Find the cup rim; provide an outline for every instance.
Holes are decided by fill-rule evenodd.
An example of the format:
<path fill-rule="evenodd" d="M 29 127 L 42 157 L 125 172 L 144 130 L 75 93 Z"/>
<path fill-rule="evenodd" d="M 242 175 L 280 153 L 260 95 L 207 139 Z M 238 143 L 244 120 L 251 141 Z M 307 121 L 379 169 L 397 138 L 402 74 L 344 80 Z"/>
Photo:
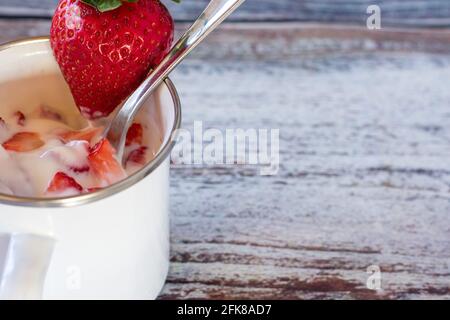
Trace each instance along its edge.
<path fill-rule="evenodd" d="M 182 116 L 180 99 L 175 86 L 169 78 L 165 79 L 164 83 L 168 89 L 173 101 L 174 109 L 174 121 L 168 141 L 164 144 L 154 159 L 141 169 L 127 178 L 110 186 L 95 192 L 75 196 L 50 198 L 24 197 L 13 196 L 0 193 L 0 204 L 24 207 L 51 208 L 71 207 L 84 205 L 107 198 L 123 191 L 139 182 L 156 170 L 167 158 L 170 154 L 175 144 L 175 138 L 177 130 L 181 127 L 181 120 Z M 34 37 L 13 41 L 0 45 L 0 52 L 14 47 L 38 43 L 49 42 L 49 37 Z"/>

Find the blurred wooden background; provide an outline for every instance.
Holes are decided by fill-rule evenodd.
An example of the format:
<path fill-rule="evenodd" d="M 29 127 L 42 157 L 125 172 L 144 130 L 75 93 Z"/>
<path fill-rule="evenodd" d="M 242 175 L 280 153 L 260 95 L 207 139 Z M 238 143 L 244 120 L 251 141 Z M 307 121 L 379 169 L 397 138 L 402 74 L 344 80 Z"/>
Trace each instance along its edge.
<path fill-rule="evenodd" d="M 172 238 L 171 269 L 161 299 L 185 298 L 352 299 L 450 299 L 450 96 L 448 88 L 450 71 L 450 0 L 247 0 L 243 7 L 184 63 L 172 76 L 180 92 L 184 113 L 184 128 L 192 129 L 193 121 L 204 120 L 204 127 L 225 128 L 280 128 L 280 174 L 269 177 L 260 176 L 258 168 L 243 166 L 172 166 Z M 47 34 L 56 0 L 0 0 L 0 41 Z M 177 21 L 177 33 L 185 29 L 188 22 L 199 14 L 207 0 L 183 0 L 182 4 L 176 5 L 166 0 Z M 383 30 L 371 31 L 366 29 L 367 7 L 372 4 L 381 5 Z M 367 267 L 372 265 L 381 267 L 382 290 L 375 291 L 367 288 Z"/>
<path fill-rule="evenodd" d="M 382 9 L 384 24 L 392 26 L 450 27 L 450 2 L 446 0 L 426 0 L 422 1 L 412 0 L 247 0 L 240 10 L 230 18 L 234 21 L 271 22 L 284 21 L 334 23 L 344 23 L 365 24 L 365 13 L 369 5 L 379 5 Z M 13 0 L 1 0 L 0 5 L 0 17 L 22 17 L 47 18 L 51 16 L 58 0 L 25 0 L 21 1 Z M 173 3 L 169 0 L 164 1 L 178 21 L 189 21 L 195 18 L 209 0 L 183 0 L 181 5 Z"/>

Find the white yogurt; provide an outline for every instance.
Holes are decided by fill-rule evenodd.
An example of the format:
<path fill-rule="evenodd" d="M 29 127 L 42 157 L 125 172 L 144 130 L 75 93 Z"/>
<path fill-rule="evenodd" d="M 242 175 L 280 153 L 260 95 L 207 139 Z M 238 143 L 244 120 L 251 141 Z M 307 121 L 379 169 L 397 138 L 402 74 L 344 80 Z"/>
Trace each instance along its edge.
<path fill-rule="evenodd" d="M 79 194 L 78 190 L 69 188 L 56 194 L 47 192 L 49 185 L 56 173 L 61 172 L 74 179 L 83 187 L 83 192 L 88 192 L 92 188 L 106 187 L 107 183 L 100 181 L 90 169 L 88 158 L 90 145 L 85 141 L 73 141 L 66 143 L 62 140 L 59 134 L 64 131 L 74 131 L 63 122 L 56 119 L 44 119 L 34 113 L 25 115 L 26 119 L 23 125 L 19 124 L 14 113 L 8 118 L 3 117 L 4 124 L 0 119 L 0 193 L 18 196 L 33 197 L 44 197 L 67 196 Z M 18 152 L 5 149 L 2 145 L 18 132 L 35 132 L 40 134 L 41 140 L 45 142 L 43 146 L 32 151 L 24 152 Z M 130 162 L 127 168 L 122 168 L 124 178 L 128 176 L 141 168 L 143 165 Z M 126 148 L 125 156 L 134 149 L 140 146 L 131 146 Z M 146 162 L 149 160 L 146 155 Z"/>

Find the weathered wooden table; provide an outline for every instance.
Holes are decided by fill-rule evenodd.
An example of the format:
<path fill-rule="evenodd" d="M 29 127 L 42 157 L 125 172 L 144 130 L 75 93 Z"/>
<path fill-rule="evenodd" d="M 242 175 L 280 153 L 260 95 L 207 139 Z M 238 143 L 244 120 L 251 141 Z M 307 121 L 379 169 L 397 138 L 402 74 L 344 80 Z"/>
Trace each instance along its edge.
<path fill-rule="evenodd" d="M 449 4 L 445 1 L 424 1 L 419 5 L 413 1 L 372 1 L 387 7 L 387 24 L 407 28 L 402 30 L 367 31 L 364 20 L 367 1 L 330 1 L 283 0 L 274 4 L 270 1 L 251 2 L 175 72 L 173 79 L 180 91 L 184 112 L 184 128 L 192 129 L 194 121 L 203 121 L 203 125 L 224 131 L 228 128 L 280 129 L 280 171 L 276 176 L 260 176 L 258 167 L 241 165 L 227 166 L 174 166 L 172 174 L 172 262 L 168 281 L 161 295 L 161 299 L 188 298 L 341 299 L 450 298 L 450 89 L 450 31 L 443 29 L 413 29 L 408 25 L 442 27 L 450 25 Z M 0 0 L 0 41 L 26 36 L 48 34 L 50 9 L 55 1 L 24 1 Z M 173 11 L 180 21 L 191 20 L 205 1 L 187 2 Z M 368 270 L 380 269 L 381 290 L 371 290 L 366 285 L 371 275 Z M 355 26 L 304 23 L 309 19 L 317 21 L 353 22 Z M 186 25 L 181 21 L 177 29 L 182 30 Z"/>

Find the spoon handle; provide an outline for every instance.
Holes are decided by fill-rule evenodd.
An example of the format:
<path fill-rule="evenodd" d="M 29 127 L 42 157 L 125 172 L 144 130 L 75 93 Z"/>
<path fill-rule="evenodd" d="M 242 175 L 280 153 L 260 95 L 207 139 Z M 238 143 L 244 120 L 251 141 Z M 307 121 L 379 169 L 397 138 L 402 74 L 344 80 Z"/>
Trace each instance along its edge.
<path fill-rule="evenodd" d="M 222 22 L 246 0 L 211 0 L 205 10 L 173 47 L 160 64 L 151 73 L 148 77 L 126 101 L 109 126 L 107 136 L 111 144 L 117 151 L 117 158 L 122 159 L 126 135 L 127 131 L 143 103 L 153 92 L 179 63 L 208 35 Z"/>

